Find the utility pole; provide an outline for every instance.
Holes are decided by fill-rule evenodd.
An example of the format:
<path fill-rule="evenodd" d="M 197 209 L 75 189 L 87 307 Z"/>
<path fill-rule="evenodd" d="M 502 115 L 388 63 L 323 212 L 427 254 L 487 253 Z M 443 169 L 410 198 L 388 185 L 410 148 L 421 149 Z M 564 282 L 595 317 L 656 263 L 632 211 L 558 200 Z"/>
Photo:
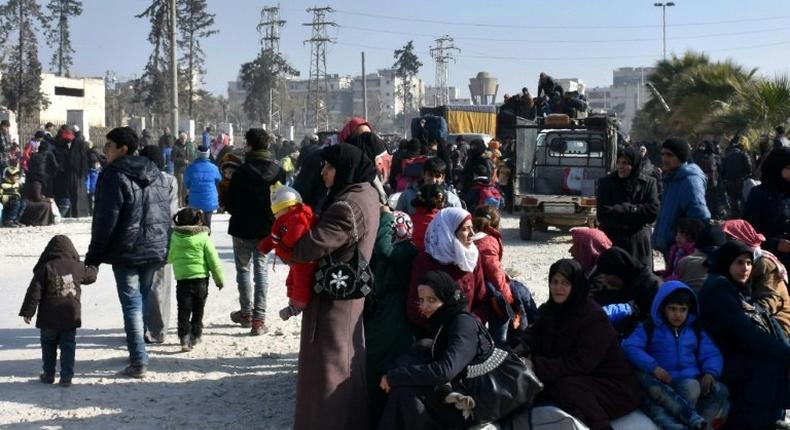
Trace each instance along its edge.
<path fill-rule="evenodd" d="M 365 65 L 365 53 L 361 51 L 362 80 L 363 105 L 363 118 L 367 119 L 368 115 L 367 94 L 367 83 Z"/>
<path fill-rule="evenodd" d="M 260 33 L 264 51 L 268 51 L 272 59 L 279 55 L 280 51 L 279 47 L 280 33 L 280 29 L 285 25 L 286 21 L 281 19 L 279 13 L 280 8 L 279 4 L 276 6 L 264 7 L 261 11 L 261 21 L 257 27 Z M 282 104 L 282 98 L 279 89 L 279 77 L 280 70 L 275 70 L 275 76 L 273 84 L 269 89 L 268 112 L 268 120 L 267 129 L 273 132 L 280 128 L 282 118 L 281 114 Z"/>
<path fill-rule="evenodd" d="M 675 6 L 675 3 L 670 1 L 665 3 L 659 2 L 654 3 L 654 7 L 662 7 L 662 18 L 663 50 L 663 59 L 666 60 L 666 8 L 669 7 Z"/>
<path fill-rule="evenodd" d="M 429 51 L 436 64 L 435 76 L 436 96 L 436 102 L 437 106 L 449 104 L 449 89 L 448 85 L 449 79 L 449 72 L 448 63 L 451 61 L 455 62 L 455 58 L 453 52 L 460 52 L 460 49 L 453 45 L 453 38 L 445 35 L 435 40 L 435 46 L 431 47 Z"/>
<path fill-rule="evenodd" d="M 329 128 L 328 101 L 328 84 L 326 70 L 326 45 L 335 41 L 327 36 L 327 26 L 338 26 L 335 22 L 327 21 L 327 14 L 335 12 L 330 6 L 305 9 L 314 16 L 311 23 L 306 23 L 302 25 L 312 27 L 311 38 L 303 42 L 311 44 L 311 58 L 308 89 L 307 114 L 307 126 L 317 129 L 322 126 L 325 130 Z"/>
<path fill-rule="evenodd" d="M 178 85 L 178 69 L 176 49 L 177 49 L 176 34 L 177 17 L 176 0 L 170 0 L 170 12 L 171 24 L 170 28 L 171 32 L 170 37 L 170 60 L 172 84 L 172 125 L 171 132 L 174 136 L 178 135 L 180 126 L 179 121 Z"/>

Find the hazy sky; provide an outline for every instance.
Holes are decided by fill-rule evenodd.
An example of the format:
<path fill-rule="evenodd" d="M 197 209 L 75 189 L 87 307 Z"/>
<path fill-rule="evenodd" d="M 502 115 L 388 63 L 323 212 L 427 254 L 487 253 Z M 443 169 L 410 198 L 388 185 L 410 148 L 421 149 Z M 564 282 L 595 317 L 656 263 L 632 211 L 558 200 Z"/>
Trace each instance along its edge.
<path fill-rule="evenodd" d="M 354 75 L 360 73 L 360 51 L 366 52 L 368 70 L 389 67 L 393 62 L 393 50 L 413 39 L 423 66 L 419 74 L 430 86 L 434 81 L 434 64 L 427 52 L 436 36 L 449 34 L 461 50 L 456 63 L 450 65 L 450 83 L 462 88 L 462 95 L 468 96 L 468 79 L 484 69 L 500 79 L 500 93 L 515 92 L 526 85 L 534 92 L 538 73 L 544 70 L 556 78 L 581 78 L 590 86 L 610 84 L 612 68 L 627 66 L 651 65 L 662 56 L 661 29 L 661 9 L 653 6 L 653 0 L 568 0 L 561 2 L 522 0 L 483 1 L 415 0 L 380 1 L 336 0 L 324 3 L 290 0 L 281 2 L 281 17 L 287 21 L 282 33 L 281 52 L 306 77 L 309 70 L 310 46 L 302 42 L 310 36 L 308 7 L 329 5 L 337 10 L 329 17 L 339 25 L 329 33 L 337 42 L 328 48 L 327 67 L 330 73 Z M 790 12 L 787 1 L 751 0 L 675 0 L 676 6 L 667 9 L 667 51 L 680 54 L 688 49 L 703 51 L 717 59 L 730 58 L 769 76 L 790 70 Z M 133 18 L 151 2 L 147 0 L 84 0 L 84 13 L 72 23 L 72 40 L 76 50 L 74 74 L 101 77 L 108 68 L 123 78 L 141 74 L 151 48 L 146 39 L 149 28 L 148 20 Z M 260 7 L 276 3 L 250 0 L 208 0 L 209 8 L 215 15 L 219 33 L 203 42 L 207 62 L 206 89 L 226 95 L 227 81 L 235 80 L 241 63 L 252 60 L 260 48 L 256 26 L 260 20 Z M 41 49 L 41 58 L 47 70 L 50 54 L 46 48 Z"/>

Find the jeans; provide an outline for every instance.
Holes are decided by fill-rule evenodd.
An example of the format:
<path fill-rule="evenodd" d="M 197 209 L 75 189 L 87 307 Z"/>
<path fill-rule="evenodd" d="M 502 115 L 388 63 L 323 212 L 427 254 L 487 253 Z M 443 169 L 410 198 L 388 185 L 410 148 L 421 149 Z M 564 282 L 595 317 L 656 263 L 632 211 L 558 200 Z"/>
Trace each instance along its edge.
<path fill-rule="evenodd" d="M 26 201 L 23 199 L 13 199 L 8 202 L 6 206 L 2 216 L 3 222 L 19 221 L 20 217 L 24 213 L 26 206 Z"/>
<path fill-rule="evenodd" d="M 43 371 L 47 375 L 55 375 L 57 356 L 57 349 L 60 348 L 61 354 L 61 366 L 60 379 L 68 381 L 72 379 L 74 372 L 76 341 L 76 328 L 62 330 L 50 329 L 41 329 L 41 333 L 40 338 L 42 351 Z"/>
<path fill-rule="evenodd" d="M 236 278 L 239 294 L 239 301 L 242 314 L 251 315 L 254 320 L 264 320 L 266 309 L 266 294 L 268 286 L 268 269 L 266 265 L 267 257 L 256 249 L 258 239 L 244 239 L 233 237 L 233 247 L 235 264 L 237 273 Z M 254 290 L 250 280 L 250 260 L 252 260 L 253 266 Z"/>
<path fill-rule="evenodd" d="M 178 309 L 178 334 L 179 338 L 190 334 L 194 337 L 199 338 L 202 334 L 204 309 L 208 292 L 208 278 L 200 278 L 196 279 L 187 279 L 177 281 L 176 294 Z"/>
<path fill-rule="evenodd" d="M 144 334 L 143 309 L 147 306 L 148 295 L 153 285 L 156 272 L 160 269 L 163 263 L 157 263 L 141 266 L 133 267 L 118 265 L 113 265 L 113 269 L 119 298 L 122 308 L 127 345 L 131 365 L 147 365 L 149 360 L 145 349 Z"/>
<path fill-rule="evenodd" d="M 701 390 L 699 381 L 695 379 L 674 380 L 671 384 L 666 384 L 651 375 L 639 372 L 639 380 L 647 395 L 643 397 L 643 409 L 652 420 L 661 428 L 667 430 L 678 429 L 686 429 L 704 421 L 712 425 L 716 423 L 717 427 L 727 416 L 729 408 L 727 399 L 729 394 L 725 386 L 719 383 L 714 384 L 709 394 L 701 397 Z"/>
<path fill-rule="evenodd" d="M 66 198 L 60 198 L 56 199 L 56 204 L 61 214 L 61 217 L 65 218 L 69 216 L 70 209 L 71 205 L 71 201 L 69 197 L 64 197 Z"/>
<path fill-rule="evenodd" d="M 169 326 L 171 302 L 171 287 L 172 265 L 163 265 L 156 272 L 150 289 L 148 293 L 148 301 L 143 309 L 144 333 L 145 338 L 148 342 L 159 343 L 163 342 Z"/>

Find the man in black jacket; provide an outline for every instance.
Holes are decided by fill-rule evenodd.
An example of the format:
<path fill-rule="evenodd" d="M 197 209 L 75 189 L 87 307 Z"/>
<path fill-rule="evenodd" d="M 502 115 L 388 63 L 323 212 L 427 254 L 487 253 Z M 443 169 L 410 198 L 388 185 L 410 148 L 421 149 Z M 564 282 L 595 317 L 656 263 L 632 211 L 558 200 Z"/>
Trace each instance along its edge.
<path fill-rule="evenodd" d="M 108 164 L 100 176 L 96 187 L 91 242 L 85 259 L 86 265 L 98 267 L 102 262 L 112 265 L 123 313 L 130 364 L 125 370 L 127 377 L 142 378 L 145 374 L 148 361 L 144 340 L 143 310 L 157 270 L 165 263 L 167 257 L 168 235 L 170 224 L 170 203 L 168 182 L 155 164 L 147 158 L 134 155 L 138 147 L 138 136 L 129 126 L 112 129 L 106 136 L 107 141 L 104 147 Z"/>
<path fill-rule="evenodd" d="M 752 170 L 750 157 L 744 151 L 739 141 L 739 137 L 734 138 L 727 151 L 722 163 L 722 175 L 725 181 L 726 190 L 729 201 L 730 210 L 729 214 L 731 218 L 739 218 L 743 204 L 743 188 L 744 182 L 751 174 Z"/>
<path fill-rule="evenodd" d="M 264 129 L 252 128 L 245 133 L 246 147 L 245 161 L 233 174 L 228 191 L 226 210 L 231 214 L 228 232 L 233 238 L 234 259 L 236 267 L 240 309 L 231 313 L 231 320 L 245 328 L 251 327 L 250 335 L 260 335 L 266 331 L 264 324 L 266 307 L 266 293 L 268 286 L 268 270 L 266 266 L 266 256 L 257 250 L 258 241 L 271 233 L 274 216 L 271 210 L 270 186 L 277 182 L 285 183 L 285 173 L 275 161 L 269 150 L 271 139 Z M 251 260 L 253 265 L 254 291 L 250 278 L 250 264 Z"/>

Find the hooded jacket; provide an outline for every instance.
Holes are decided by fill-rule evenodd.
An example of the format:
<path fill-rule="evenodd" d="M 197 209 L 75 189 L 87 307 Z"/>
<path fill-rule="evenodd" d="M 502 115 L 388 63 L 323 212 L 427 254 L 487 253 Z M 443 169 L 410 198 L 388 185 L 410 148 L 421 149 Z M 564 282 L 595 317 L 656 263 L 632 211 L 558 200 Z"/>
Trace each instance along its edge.
<path fill-rule="evenodd" d="M 97 266 L 102 263 L 115 264 L 132 267 L 165 262 L 167 256 L 168 234 L 171 223 L 170 212 L 170 190 L 166 179 L 154 163 L 146 158 L 138 156 L 127 156 L 110 163 L 101 173 L 96 187 L 91 241 L 85 260 L 87 265 Z"/>
<path fill-rule="evenodd" d="M 84 265 L 80 262 L 79 255 L 68 237 L 62 235 L 58 235 L 52 238 L 41 255 L 33 270 L 34 276 L 27 290 L 19 315 L 25 317 L 32 317 L 35 313 L 38 306 L 37 328 L 61 330 L 81 327 L 80 285 L 95 283 L 97 273 L 95 269 Z"/>
<path fill-rule="evenodd" d="M 782 178 L 781 173 L 785 166 L 790 165 L 790 148 L 780 148 L 772 150 L 763 163 L 761 179 L 762 183 L 751 190 L 743 210 L 743 218 L 749 222 L 756 230 L 765 236 L 766 240 L 762 248 L 774 253 L 782 262 L 785 266 L 790 268 L 790 253 L 782 253 L 778 251 L 778 247 L 780 239 L 790 240 L 790 186 L 787 181 Z"/>
<path fill-rule="evenodd" d="M 626 178 L 620 178 L 617 171 L 600 179 L 598 184 L 597 215 L 600 227 L 610 238 L 615 238 L 621 235 L 631 235 L 641 230 L 649 224 L 655 221 L 659 206 L 658 192 L 655 180 L 651 177 L 643 175 L 641 170 L 642 158 L 636 154 L 632 154 L 634 158 L 631 175 Z M 620 204 L 624 210 L 623 212 L 614 212 L 613 207 Z"/>
<path fill-rule="evenodd" d="M 274 216 L 271 210 L 270 186 L 276 182 L 285 183 L 285 173 L 273 160 L 263 157 L 254 159 L 248 156 L 245 162 L 234 172 L 227 194 L 227 205 L 226 209 L 231 215 L 228 232 L 232 236 L 243 239 L 261 239 L 270 234 L 274 220 Z"/>
<path fill-rule="evenodd" d="M 177 226 L 172 233 L 168 255 L 168 262 L 173 265 L 173 270 L 176 280 L 196 279 L 207 278 L 211 273 L 217 285 L 224 285 L 223 273 L 218 254 L 208 234 L 208 228 L 204 226 Z"/>
<path fill-rule="evenodd" d="M 212 212 L 218 208 L 218 196 L 217 185 L 223 179 L 216 165 L 208 159 L 197 159 L 189 165 L 186 169 L 183 180 L 184 186 L 189 193 L 189 206 L 195 208 L 203 210 L 205 212 Z"/>
<path fill-rule="evenodd" d="M 652 247 L 666 254 L 675 240 L 676 233 L 675 226 L 678 220 L 682 218 L 690 218 L 697 219 L 707 224 L 710 219 L 710 213 L 707 207 L 705 196 L 707 179 L 702 171 L 695 163 L 684 163 L 676 171 L 668 173 L 663 180 L 664 186 L 659 215 L 656 222 L 652 237 Z"/>
<path fill-rule="evenodd" d="M 699 308 L 695 294 L 688 286 L 678 281 L 670 281 L 662 285 L 652 304 L 651 315 L 654 327 L 651 341 L 648 345 L 648 334 L 643 323 L 640 323 L 631 335 L 622 342 L 623 349 L 631 364 L 645 373 L 652 374 L 658 366 L 668 371 L 674 380 L 687 379 L 695 379 L 704 374 L 709 374 L 719 380 L 723 369 L 723 358 L 718 348 L 704 331 L 699 330 L 700 340 L 692 325 L 699 317 Z M 685 290 L 693 297 L 687 319 L 682 327 L 676 329 L 669 326 L 663 314 L 666 298 L 677 290 Z"/>

